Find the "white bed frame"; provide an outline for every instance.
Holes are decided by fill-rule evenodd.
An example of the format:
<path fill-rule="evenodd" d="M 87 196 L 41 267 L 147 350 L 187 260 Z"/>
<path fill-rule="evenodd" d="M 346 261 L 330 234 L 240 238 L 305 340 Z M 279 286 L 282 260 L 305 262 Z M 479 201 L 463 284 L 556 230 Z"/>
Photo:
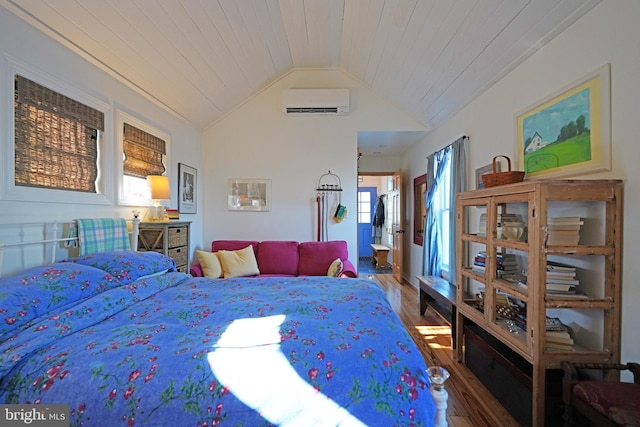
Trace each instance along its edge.
<path fill-rule="evenodd" d="M 69 235 L 69 230 L 75 225 L 77 221 L 61 222 L 55 221 L 53 222 L 42 222 L 7 224 L 0 224 L 0 277 L 5 273 L 12 274 L 34 266 L 50 264 L 67 257 L 77 256 L 78 248 L 78 237 L 64 237 Z M 137 250 L 140 218 L 134 218 L 126 221 L 131 224 L 130 237 L 132 250 Z M 4 262 L 6 254 L 10 267 L 5 269 Z M 2 239 L 11 239 L 7 243 Z"/>

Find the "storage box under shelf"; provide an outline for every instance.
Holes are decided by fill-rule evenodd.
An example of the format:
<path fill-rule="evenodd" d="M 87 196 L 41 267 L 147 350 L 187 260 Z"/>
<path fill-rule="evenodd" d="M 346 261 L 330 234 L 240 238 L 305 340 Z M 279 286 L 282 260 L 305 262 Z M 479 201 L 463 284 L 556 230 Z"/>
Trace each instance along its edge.
<path fill-rule="evenodd" d="M 476 325 L 464 326 L 464 338 L 465 348 L 464 363 L 469 369 L 522 426 L 532 426 L 532 365 L 494 337 Z M 562 404 L 562 370 L 546 370 L 546 380 L 545 405 L 547 409 L 545 413 L 545 426 L 561 426 L 563 409 Z"/>

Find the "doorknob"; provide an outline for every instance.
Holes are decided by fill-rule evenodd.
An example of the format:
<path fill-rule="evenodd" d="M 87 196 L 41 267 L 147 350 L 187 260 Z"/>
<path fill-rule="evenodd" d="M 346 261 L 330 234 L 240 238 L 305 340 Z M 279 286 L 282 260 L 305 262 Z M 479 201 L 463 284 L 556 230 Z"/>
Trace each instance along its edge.
<path fill-rule="evenodd" d="M 405 230 L 397 230 L 396 233 L 399 234 L 404 234 L 405 232 Z"/>

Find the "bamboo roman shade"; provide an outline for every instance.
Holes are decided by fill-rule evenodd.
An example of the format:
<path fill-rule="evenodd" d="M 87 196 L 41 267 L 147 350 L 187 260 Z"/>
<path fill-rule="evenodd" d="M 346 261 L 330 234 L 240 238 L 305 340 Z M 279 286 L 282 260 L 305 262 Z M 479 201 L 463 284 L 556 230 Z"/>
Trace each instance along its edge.
<path fill-rule="evenodd" d="M 163 162 L 163 157 L 166 153 L 166 145 L 165 141 L 155 136 L 141 130 L 124 122 L 124 129 L 123 148 L 125 157 L 123 167 L 123 174 L 141 178 L 145 178 L 150 175 L 161 175 L 166 171 Z"/>
<path fill-rule="evenodd" d="M 104 131 L 104 113 L 36 83 L 22 76 L 15 75 L 15 185 L 89 192 L 96 193 L 96 181 L 98 174 L 98 131 Z"/>

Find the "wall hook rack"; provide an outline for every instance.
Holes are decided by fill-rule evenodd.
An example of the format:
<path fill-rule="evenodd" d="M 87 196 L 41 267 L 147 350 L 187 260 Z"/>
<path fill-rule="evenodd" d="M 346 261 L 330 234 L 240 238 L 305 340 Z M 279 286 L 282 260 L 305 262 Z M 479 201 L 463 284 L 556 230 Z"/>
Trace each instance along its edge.
<path fill-rule="evenodd" d="M 321 175 L 317 183 L 316 190 L 317 191 L 322 193 L 327 192 L 334 192 L 339 191 L 337 192 L 343 191 L 341 186 L 341 182 L 340 178 L 329 170 L 328 173 Z"/>

